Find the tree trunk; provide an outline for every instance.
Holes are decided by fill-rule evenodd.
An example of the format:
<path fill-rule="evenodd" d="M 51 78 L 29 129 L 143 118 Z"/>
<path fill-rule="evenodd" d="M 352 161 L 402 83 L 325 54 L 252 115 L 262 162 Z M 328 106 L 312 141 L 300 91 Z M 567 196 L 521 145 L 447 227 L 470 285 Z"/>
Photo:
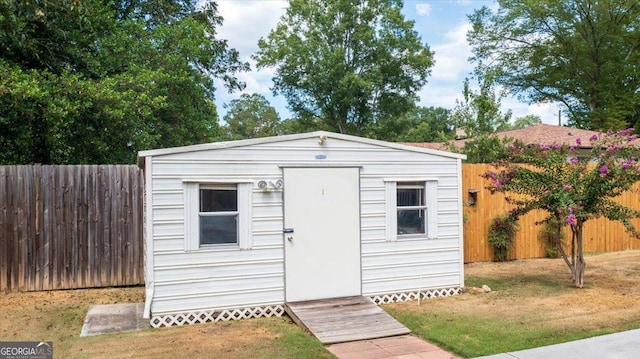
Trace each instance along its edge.
<path fill-rule="evenodd" d="M 578 224 L 572 227 L 572 232 L 575 226 L 575 231 L 574 235 L 576 238 L 576 251 L 577 249 L 576 257 L 576 261 L 574 267 L 575 276 L 574 279 L 575 286 L 582 289 L 584 281 L 584 273 L 586 265 L 583 254 L 582 223 L 578 223 Z"/>
<path fill-rule="evenodd" d="M 577 229 L 576 227 L 572 225 L 571 228 L 572 232 L 571 249 L 571 262 L 570 269 L 571 267 L 572 280 L 574 280 L 575 282 L 576 276 L 576 239 L 577 235 L 576 234 Z"/>

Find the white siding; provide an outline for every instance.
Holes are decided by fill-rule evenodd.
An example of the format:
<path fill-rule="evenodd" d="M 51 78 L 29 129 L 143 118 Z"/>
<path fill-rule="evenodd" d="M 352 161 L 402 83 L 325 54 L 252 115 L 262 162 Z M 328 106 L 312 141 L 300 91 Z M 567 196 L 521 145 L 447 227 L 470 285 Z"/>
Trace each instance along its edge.
<path fill-rule="evenodd" d="M 462 286 L 461 209 L 458 159 L 439 155 L 412 151 L 357 141 L 332 138 L 330 134 L 324 145 L 319 145 L 317 137 L 253 144 L 244 146 L 152 155 L 151 198 L 155 291 L 151 311 L 156 315 L 202 310 L 214 310 L 280 304 L 284 302 L 284 268 L 282 191 L 263 192 L 256 187 L 259 180 L 275 181 L 282 178 L 282 166 L 361 166 L 361 217 L 362 295 L 369 295 L 425 289 Z M 252 249 L 203 249 L 192 252 L 185 252 L 184 229 L 184 202 L 183 185 L 184 181 L 252 181 L 254 185 L 252 204 Z M 385 241 L 385 219 L 386 211 L 384 178 L 425 177 L 437 179 L 438 239 Z M 315 159 L 320 154 L 325 159 Z"/>

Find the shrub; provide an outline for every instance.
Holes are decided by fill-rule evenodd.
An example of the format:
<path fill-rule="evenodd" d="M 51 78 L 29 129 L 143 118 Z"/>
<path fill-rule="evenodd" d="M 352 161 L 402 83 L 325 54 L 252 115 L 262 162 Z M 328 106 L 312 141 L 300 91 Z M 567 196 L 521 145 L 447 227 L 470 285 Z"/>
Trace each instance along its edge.
<path fill-rule="evenodd" d="M 503 261 L 507 260 L 509 252 L 515 239 L 515 235 L 519 228 L 517 219 L 511 216 L 496 217 L 490 224 L 488 241 L 494 248 L 494 261 Z"/>

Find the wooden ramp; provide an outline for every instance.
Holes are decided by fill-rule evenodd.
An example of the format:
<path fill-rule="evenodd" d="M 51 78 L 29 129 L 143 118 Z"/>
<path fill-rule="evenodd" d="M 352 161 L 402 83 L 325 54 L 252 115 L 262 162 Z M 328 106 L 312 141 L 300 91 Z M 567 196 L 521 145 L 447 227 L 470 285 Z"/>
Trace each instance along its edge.
<path fill-rule="evenodd" d="M 337 343 L 409 334 L 410 330 L 396 320 L 368 299 L 361 296 L 346 297 L 286 303 L 285 308 L 288 315 L 299 325 L 314 335 L 325 345 Z"/>

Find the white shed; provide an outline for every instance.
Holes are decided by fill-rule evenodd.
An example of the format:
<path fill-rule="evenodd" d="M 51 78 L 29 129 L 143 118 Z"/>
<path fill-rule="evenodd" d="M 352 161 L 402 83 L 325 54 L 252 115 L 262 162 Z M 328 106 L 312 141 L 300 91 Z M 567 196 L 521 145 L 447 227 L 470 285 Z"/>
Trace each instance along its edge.
<path fill-rule="evenodd" d="M 145 169 L 146 222 L 145 226 L 146 316 L 153 327 L 264 316 L 282 315 L 284 302 L 362 295 L 377 303 L 384 303 L 457 294 L 464 285 L 463 268 L 463 225 L 461 171 L 463 155 L 326 132 L 300 134 L 144 151 L 139 153 L 139 165 Z"/>

